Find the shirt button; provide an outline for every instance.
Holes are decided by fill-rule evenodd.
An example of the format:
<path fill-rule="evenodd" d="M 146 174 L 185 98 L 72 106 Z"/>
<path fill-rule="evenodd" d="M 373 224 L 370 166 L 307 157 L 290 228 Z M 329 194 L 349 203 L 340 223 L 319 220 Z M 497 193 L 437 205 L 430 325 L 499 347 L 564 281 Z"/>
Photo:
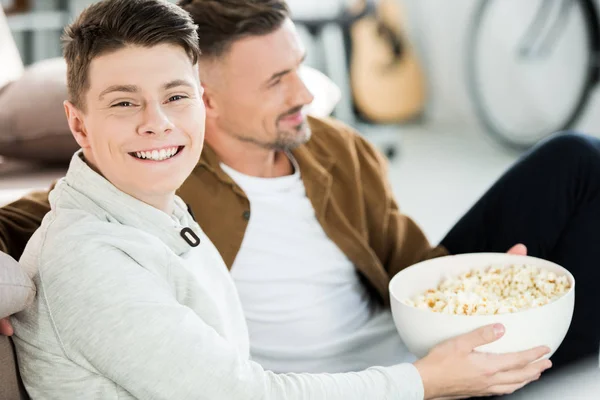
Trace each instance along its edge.
<path fill-rule="evenodd" d="M 244 219 L 244 220 L 249 221 L 250 217 L 250 211 L 245 211 L 242 215 Z"/>

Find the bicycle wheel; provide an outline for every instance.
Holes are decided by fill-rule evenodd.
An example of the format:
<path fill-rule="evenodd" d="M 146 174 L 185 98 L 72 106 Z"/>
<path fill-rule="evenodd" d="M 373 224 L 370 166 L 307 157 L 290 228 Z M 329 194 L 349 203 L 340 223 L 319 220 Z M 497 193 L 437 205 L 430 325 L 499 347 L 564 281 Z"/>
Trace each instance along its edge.
<path fill-rule="evenodd" d="M 559 0 L 481 0 L 472 20 L 467 47 L 467 80 L 468 90 L 478 117 L 492 137 L 506 146 L 520 150 L 528 148 L 552 133 L 572 127 L 583 112 L 597 77 L 597 68 L 594 64 L 598 40 L 598 22 L 593 4 L 585 1 Z"/>

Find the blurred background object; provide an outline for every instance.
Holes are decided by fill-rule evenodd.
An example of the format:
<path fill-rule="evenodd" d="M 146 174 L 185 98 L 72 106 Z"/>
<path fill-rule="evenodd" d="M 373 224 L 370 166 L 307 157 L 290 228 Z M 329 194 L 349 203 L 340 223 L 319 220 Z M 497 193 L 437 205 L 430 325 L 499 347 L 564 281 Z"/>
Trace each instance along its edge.
<path fill-rule="evenodd" d="M 307 62 L 326 73 L 341 89 L 341 99 L 333 114 L 339 119 L 355 127 L 380 147 L 390 159 L 396 155 L 400 137 L 397 124 L 417 121 L 424 115 L 426 98 L 426 84 L 424 74 L 416 54 L 405 31 L 399 0 L 331 0 L 324 2 L 289 0 L 292 15 L 308 46 L 309 57 Z"/>
<path fill-rule="evenodd" d="M 13 34 L 14 39 L 20 50 L 23 62 L 27 65 L 37 61 L 61 55 L 60 36 L 65 25 L 88 5 L 95 2 L 92 0 L 1 0 L 8 19 L 8 24 Z"/>
<path fill-rule="evenodd" d="M 484 0 L 479 2 L 473 15 L 468 33 L 466 55 L 467 59 L 466 80 L 476 114 L 492 137 L 504 145 L 518 149 L 527 149 L 553 132 L 572 128 L 583 114 L 600 75 L 600 31 L 597 8 L 593 0 L 532 0 L 525 2 L 517 0 Z"/>
<path fill-rule="evenodd" d="M 341 98 L 334 112 L 335 116 L 369 134 L 372 129 L 378 132 L 376 137 L 392 137 L 390 146 L 398 140 L 400 131 L 425 122 L 455 125 L 490 133 L 502 144 L 522 151 L 551 132 L 567 127 L 595 127 L 598 120 L 587 111 L 597 96 L 591 89 L 597 78 L 599 46 L 597 13 L 594 0 L 454 0 L 450 2 L 439 0 L 288 0 L 309 52 L 307 64 L 315 67 L 331 78 L 340 89 Z M 10 11 L 9 24 L 25 65 L 44 59 L 60 56 L 60 34 L 63 26 L 93 0 L 0 0 L 5 9 Z"/>
<path fill-rule="evenodd" d="M 425 77 L 419 61 L 404 30 L 404 23 L 400 8 L 400 3 L 396 0 L 354 0 L 352 1 L 338 1 L 340 6 L 333 14 L 318 12 L 319 8 L 312 8 L 310 12 L 294 9 L 295 1 L 290 2 L 296 24 L 305 28 L 316 46 L 320 47 L 321 67 L 329 71 L 330 75 L 343 72 L 345 76 L 334 76 L 340 86 L 348 86 L 348 109 L 340 111 L 343 120 L 361 120 L 373 123 L 399 123 L 418 118 L 422 114 L 425 103 Z M 338 31 L 337 41 L 327 42 L 326 30 Z M 307 3 L 297 3 L 306 8 Z M 332 47 L 339 50 L 331 53 Z"/>
<path fill-rule="evenodd" d="M 9 82 L 18 79 L 23 72 L 23 65 L 19 56 L 18 50 L 14 42 L 11 37 L 11 33 L 6 22 L 6 18 L 0 11 L 0 60 L 2 60 L 2 65 L 0 71 L 0 90 Z"/>
<path fill-rule="evenodd" d="M 426 98 L 425 87 L 425 77 L 419 60 L 405 32 L 405 23 L 399 2 L 395 0 L 356 0 L 356 10 L 365 10 L 364 15 L 351 25 L 346 35 L 349 45 L 345 45 L 350 49 L 350 74 L 353 99 L 357 113 L 367 120 L 376 123 L 387 123 L 402 122 L 419 118 L 424 111 Z"/>
<path fill-rule="evenodd" d="M 476 104 L 469 94 L 469 79 L 478 79 L 483 82 L 480 91 L 486 90 L 499 95 L 494 98 L 493 113 L 508 113 L 533 95 L 532 103 L 539 107 L 532 112 L 540 112 L 542 116 L 561 118 L 558 114 L 566 112 L 572 99 L 586 78 L 586 70 L 598 63 L 595 52 L 589 53 L 590 38 L 587 33 L 586 15 L 583 11 L 587 4 L 598 6 L 598 1 L 563 0 L 454 0 L 450 2 L 435 0 L 405 0 L 405 4 L 411 13 L 409 21 L 417 35 L 430 82 L 429 115 L 439 126 L 452 126 L 485 135 L 486 130 L 476 112 Z M 536 58 L 544 62 L 521 65 L 515 61 L 516 51 L 525 33 L 535 20 L 536 13 L 545 6 L 548 14 L 543 20 L 543 28 L 534 42 L 539 50 L 540 39 L 544 39 L 553 46 L 541 46 L 553 50 L 544 58 Z M 597 112 L 598 91 L 593 91 L 579 121 L 571 127 L 595 134 L 600 126 L 600 119 Z M 479 43 L 480 51 L 478 62 L 486 76 L 480 78 L 468 73 L 470 40 Z M 566 16 L 560 16 L 561 7 L 565 7 L 566 1 L 569 7 Z M 552 130 L 551 121 L 541 120 L 548 130 Z M 474 22 L 481 20 L 479 31 L 474 30 Z M 485 9 L 484 13 L 478 17 L 479 9 Z M 521 117 L 528 117 L 528 113 L 521 113 Z M 553 29 L 556 33 L 548 35 Z M 537 132 L 543 135 L 548 132 Z"/>
<path fill-rule="evenodd" d="M 30 5 L 29 0 L 0 0 L 0 3 L 4 9 L 5 14 L 9 15 L 15 13 L 25 12 L 29 9 Z"/>

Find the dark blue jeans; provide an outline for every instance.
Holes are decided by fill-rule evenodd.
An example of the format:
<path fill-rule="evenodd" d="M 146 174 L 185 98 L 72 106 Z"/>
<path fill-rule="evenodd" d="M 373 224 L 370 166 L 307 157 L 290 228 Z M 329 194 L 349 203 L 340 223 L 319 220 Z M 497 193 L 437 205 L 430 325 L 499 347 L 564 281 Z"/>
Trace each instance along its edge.
<path fill-rule="evenodd" d="M 522 243 L 527 246 L 529 255 L 546 259 L 562 265 L 574 275 L 576 282 L 574 316 L 565 340 L 552 358 L 553 371 L 598 353 L 600 343 L 600 139 L 571 133 L 562 133 L 551 137 L 534 148 L 502 176 L 498 181 L 449 232 L 441 242 L 453 254 L 477 252 L 506 252 L 513 244 Z"/>

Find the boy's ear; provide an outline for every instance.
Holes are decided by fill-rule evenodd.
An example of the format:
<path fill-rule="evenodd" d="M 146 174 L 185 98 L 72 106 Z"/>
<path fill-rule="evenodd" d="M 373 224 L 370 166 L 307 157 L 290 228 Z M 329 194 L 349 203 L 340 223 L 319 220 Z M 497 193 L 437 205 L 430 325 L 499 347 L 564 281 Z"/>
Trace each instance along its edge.
<path fill-rule="evenodd" d="M 69 101 L 66 101 L 63 103 L 69 127 L 75 139 L 81 148 L 84 149 L 90 147 L 88 134 L 85 125 L 82 111 Z"/>

